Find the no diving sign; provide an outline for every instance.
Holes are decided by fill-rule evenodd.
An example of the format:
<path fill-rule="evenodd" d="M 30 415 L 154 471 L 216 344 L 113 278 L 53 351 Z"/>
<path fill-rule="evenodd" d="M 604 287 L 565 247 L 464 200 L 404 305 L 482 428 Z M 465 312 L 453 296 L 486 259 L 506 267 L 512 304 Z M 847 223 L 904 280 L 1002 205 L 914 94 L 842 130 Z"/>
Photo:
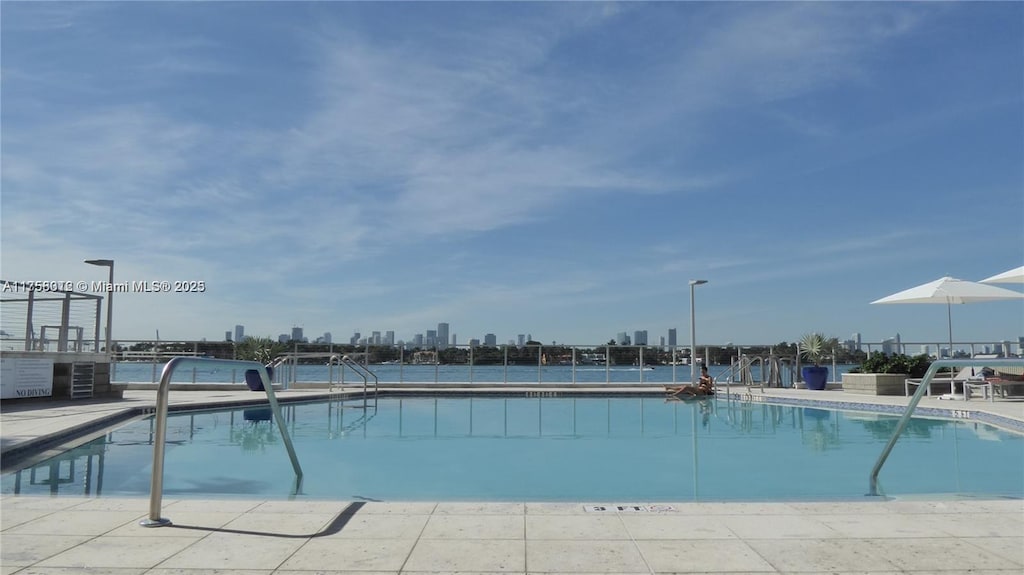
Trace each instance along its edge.
<path fill-rule="evenodd" d="M 655 513 L 670 512 L 676 511 L 672 505 L 660 504 L 654 505 L 583 505 L 585 512 L 606 513 L 646 513 L 651 512 Z"/>

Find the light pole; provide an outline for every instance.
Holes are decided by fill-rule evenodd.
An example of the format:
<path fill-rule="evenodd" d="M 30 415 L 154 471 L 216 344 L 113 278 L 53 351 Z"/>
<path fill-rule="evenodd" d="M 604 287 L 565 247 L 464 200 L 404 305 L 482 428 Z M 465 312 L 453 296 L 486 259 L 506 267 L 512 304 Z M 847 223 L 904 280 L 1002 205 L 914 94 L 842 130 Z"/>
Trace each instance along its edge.
<path fill-rule="evenodd" d="M 110 259 L 92 259 L 90 260 L 85 260 L 84 263 L 97 266 L 105 267 L 109 267 L 109 276 L 107 288 L 107 312 L 106 325 L 105 348 L 108 358 L 112 352 L 111 345 L 112 306 L 112 297 L 114 288 L 113 283 L 114 265 L 114 261 Z"/>
<path fill-rule="evenodd" d="M 691 348 L 690 365 L 691 363 L 691 385 L 697 385 L 696 364 L 695 326 L 694 305 L 694 296 L 695 286 L 708 283 L 708 280 L 689 280 L 690 292 L 690 314 Z"/>

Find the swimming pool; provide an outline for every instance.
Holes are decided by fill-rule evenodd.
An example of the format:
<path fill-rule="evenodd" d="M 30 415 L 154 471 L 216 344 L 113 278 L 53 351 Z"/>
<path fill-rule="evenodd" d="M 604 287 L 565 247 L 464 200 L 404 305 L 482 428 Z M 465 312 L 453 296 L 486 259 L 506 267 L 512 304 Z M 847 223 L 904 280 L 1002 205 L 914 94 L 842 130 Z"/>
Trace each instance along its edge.
<path fill-rule="evenodd" d="M 244 408 L 171 414 L 168 420 L 164 491 L 166 497 L 240 497 L 356 500 L 573 501 L 610 502 L 807 500 L 862 498 L 867 491 L 869 471 L 897 422 L 893 415 L 712 399 L 670 403 L 659 397 L 515 398 L 381 397 L 376 410 L 351 407 L 337 401 L 284 405 L 282 410 L 305 473 L 299 491 L 277 429 L 267 408 Z M 976 422 L 914 418 L 880 474 L 880 490 L 889 496 L 951 494 L 1024 497 L 1024 436 Z M 153 430 L 152 419 L 131 422 L 56 457 L 2 477 L 3 494 L 145 496 L 149 493 Z"/>

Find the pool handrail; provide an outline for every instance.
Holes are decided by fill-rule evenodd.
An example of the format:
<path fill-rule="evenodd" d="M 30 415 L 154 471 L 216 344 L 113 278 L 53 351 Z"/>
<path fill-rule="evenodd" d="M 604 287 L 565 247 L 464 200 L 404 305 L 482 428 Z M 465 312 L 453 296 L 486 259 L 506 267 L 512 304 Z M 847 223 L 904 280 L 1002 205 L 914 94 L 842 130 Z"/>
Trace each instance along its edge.
<path fill-rule="evenodd" d="M 869 477 L 869 496 L 878 496 L 877 479 L 880 471 L 901 434 L 907 425 L 920 400 L 929 388 L 933 378 L 940 368 L 948 367 L 952 368 L 961 367 L 988 367 L 992 368 L 1005 366 L 1024 367 L 1024 359 L 994 359 L 965 358 L 959 359 L 939 360 L 932 362 L 910 400 L 893 433 L 873 467 Z"/>
<path fill-rule="evenodd" d="M 161 516 L 164 458 L 165 452 L 170 380 L 175 370 L 183 364 L 218 365 L 225 365 L 258 371 L 274 417 L 277 423 L 297 479 L 301 479 L 302 471 L 287 429 L 287 426 L 281 414 L 266 367 L 259 362 L 250 361 L 203 358 L 178 356 L 170 359 L 163 369 L 157 393 L 157 399 L 155 411 L 155 423 L 153 459 L 149 514 L 148 518 L 140 521 L 140 525 L 147 527 L 160 527 L 170 525 L 171 521 Z"/>
<path fill-rule="evenodd" d="M 347 366 L 363 379 L 363 404 L 364 410 L 367 406 L 369 379 L 372 378 L 374 382 L 372 387 L 373 389 L 374 405 L 376 408 L 376 401 L 379 385 L 379 381 L 376 374 L 347 355 L 341 355 L 339 362 L 343 369 Z"/>

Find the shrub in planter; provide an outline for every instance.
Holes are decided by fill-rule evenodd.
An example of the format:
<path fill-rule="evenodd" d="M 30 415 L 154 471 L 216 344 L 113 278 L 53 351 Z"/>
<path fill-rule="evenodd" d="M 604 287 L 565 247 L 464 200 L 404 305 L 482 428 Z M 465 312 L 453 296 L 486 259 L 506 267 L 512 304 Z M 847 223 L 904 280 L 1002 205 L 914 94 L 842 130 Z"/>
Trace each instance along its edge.
<path fill-rule="evenodd" d="M 922 378 L 932 362 L 928 354 L 921 354 L 914 356 L 899 354 L 888 355 L 882 352 L 874 352 L 858 367 L 851 369 L 850 373 L 906 374 L 910 378 Z"/>

